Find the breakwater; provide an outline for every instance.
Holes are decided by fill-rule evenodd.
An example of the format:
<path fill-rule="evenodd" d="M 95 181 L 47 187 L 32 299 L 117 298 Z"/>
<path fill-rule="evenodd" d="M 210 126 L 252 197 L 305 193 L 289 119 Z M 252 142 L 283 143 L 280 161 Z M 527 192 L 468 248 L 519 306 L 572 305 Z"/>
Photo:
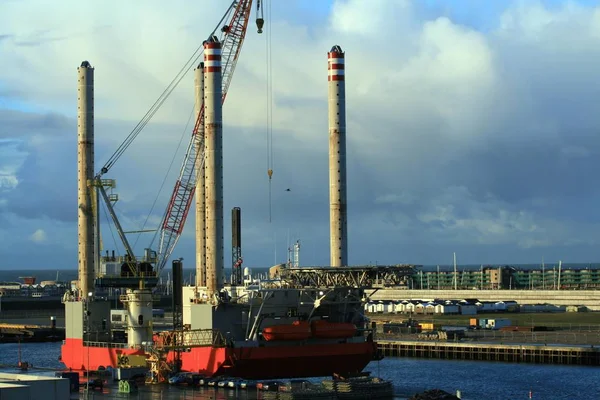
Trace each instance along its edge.
<path fill-rule="evenodd" d="M 0 343 L 21 342 L 50 342 L 61 341 L 65 339 L 65 329 L 54 326 L 27 325 L 21 324 L 12 324 L 0 323 Z"/>
<path fill-rule="evenodd" d="M 409 357 L 460 360 L 499 361 L 508 362 L 550 364 L 581 365 L 600 366 L 600 348 L 592 346 L 573 346 L 551 345 L 521 344 L 495 344 L 415 341 L 383 340 L 378 340 L 378 349 L 385 357 Z"/>

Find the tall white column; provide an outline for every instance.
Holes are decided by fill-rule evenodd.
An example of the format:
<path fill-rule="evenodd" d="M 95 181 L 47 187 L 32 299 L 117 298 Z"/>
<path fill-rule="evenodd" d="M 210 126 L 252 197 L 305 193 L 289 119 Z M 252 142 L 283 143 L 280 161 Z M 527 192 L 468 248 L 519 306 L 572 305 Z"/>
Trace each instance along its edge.
<path fill-rule="evenodd" d="M 329 120 L 329 165 L 330 209 L 330 264 L 334 267 L 347 266 L 347 216 L 346 173 L 346 127 L 345 92 L 344 55 L 340 47 L 335 45 L 328 54 L 328 98 Z"/>
<path fill-rule="evenodd" d="M 88 61 L 83 61 L 78 69 L 78 204 L 78 273 L 80 297 L 88 298 L 88 292 L 94 292 L 94 224 L 92 188 L 92 183 L 94 176 L 94 69 Z"/>
<path fill-rule="evenodd" d="M 196 177 L 197 181 L 195 191 L 196 217 L 196 286 L 206 286 L 206 223 L 205 174 L 205 168 L 202 162 L 202 157 L 204 149 L 203 141 L 204 137 L 204 120 L 201 120 L 196 133 Z M 204 63 L 201 63 L 194 71 L 195 95 L 195 108 L 196 120 L 202 111 L 204 99 Z"/>
<path fill-rule="evenodd" d="M 221 43 L 214 37 L 204 43 L 204 79 L 205 85 L 204 89 L 205 125 L 205 187 L 206 209 L 206 273 L 207 291 L 211 295 L 219 291 L 223 286 L 224 260 L 223 189 L 222 104 Z"/>

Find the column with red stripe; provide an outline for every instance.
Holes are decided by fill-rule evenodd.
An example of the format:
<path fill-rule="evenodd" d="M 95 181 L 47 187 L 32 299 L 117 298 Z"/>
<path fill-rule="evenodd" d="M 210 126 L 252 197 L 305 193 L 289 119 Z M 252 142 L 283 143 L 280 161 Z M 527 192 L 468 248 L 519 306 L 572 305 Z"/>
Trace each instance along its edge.
<path fill-rule="evenodd" d="M 211 297 L 223 287 L 224 261 L 223 188 L 223 149 L 222 126 L 222 85 L 221 44 L 215 36 L 204 42 L 204 98 L 205 172 L 206 238 L 205 242 L 206 248 L 206 280 L 207 290 Z"/>
<path fill-rule="evenodd" d="M 336 45 L 328 52 L 328 89 L 329 131 L 329 166 L 330 200 L 330 263 L 332 267 L 347 266 L 347 216 L 346 171 L 346 116 L 345 93 L 345 55 L 340 46 Z"/>

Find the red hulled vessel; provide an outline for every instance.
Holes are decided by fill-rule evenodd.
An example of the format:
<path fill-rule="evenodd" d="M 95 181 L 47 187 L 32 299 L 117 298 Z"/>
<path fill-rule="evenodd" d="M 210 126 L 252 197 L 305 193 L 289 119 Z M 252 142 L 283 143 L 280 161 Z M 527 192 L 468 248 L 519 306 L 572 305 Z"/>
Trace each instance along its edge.
<path fill-rule="evenodd" d="M 374 342 L 365 341 L 357 343 L 288 344 L 279 346 L 261 347 L 241 347 L 237 348 L 208 346 L 191 348 L 188 352 L 177 353 L 173 351 L 168 353 L 168 361 L 173 363 L 179 355 L 181 361 L 181 370 L 199 373 L 208 376 L 230 376 L 251 379 L 266 379 L 323 376 L 329 376 L 333 374 L 349 375 L 360 373 L 372 359 L 377 347 Z M 130 365 L 132 356 L 146 357 L 144 350 L 92 345 L 86 346 L 81 339 L 67 339 L 62 347 L 62 361 L 67 368 L 77 371 L 93 370 L 109 367 L 118 368 L 120 360 L 126 360 L 121 365 L 126 366 Z"/>
<path fill-rule="evenodd" d="M 228 376 L 251 379 L 286 378 L 339 375 L 350 375 L 358 373 L 375 357 L 376 345 L 360 311 L 362 290 L 336 287 L 329 289 L 314 290 L 283 288 L 255 289 L 248 287 L 225 287 L 222 298 L 227 300 L 216 305 L 201 302 L 202 294 L 194 287 L 183 287 L 184 309 L 183 329 L 155 333 L 139 345 L 133 345 L 124 337 L 137 334 L 135 325 L 141 320 L 132 314 L 124 328 L 100 326 L 91 317 L 109 307 L 107 302 L 65 301 L 68 313 L 67 337 L 62 347 L 62 361 L 67 368 L 74 370 L 96 370 L 103 367 L 149 366 L 157 374 L 161 374 L 160 364 L 170 365 L 172 369 L 199 373 L 208 376 Z M 76 326 L 88 326 L 84 332 Z M 78 315 L 89 318 L 85 323 Z M 83 334 L 88 340 L 84 340 L 76 334 Z M 111 339 L 101 339 L 110 333 Z M 94 327 L 106 329 L 95 332 Z"/>

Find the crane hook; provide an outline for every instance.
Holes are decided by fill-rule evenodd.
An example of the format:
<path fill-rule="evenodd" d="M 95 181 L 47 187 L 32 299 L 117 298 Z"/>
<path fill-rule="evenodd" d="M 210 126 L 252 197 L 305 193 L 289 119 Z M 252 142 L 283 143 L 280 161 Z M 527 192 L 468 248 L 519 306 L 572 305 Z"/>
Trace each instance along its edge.
<path fill-rule="evenodd" d="M 264 25 L 263 10 L 262 12 L 261 1 L 257 0 L 256 6 L 257 14 L 256 23 L 257 27 L 257 31 L 260 35 L 263 31 L 262 29 Z"/>
<path fill-rule="evenodd" d="M 257 18 L 256 20 L 256 24 L 258 29 L 257 31 L 260 35 L 263 31 L 262 28 L 263 28 L 264 24 L 264 19 L 262 18 Z"/>

